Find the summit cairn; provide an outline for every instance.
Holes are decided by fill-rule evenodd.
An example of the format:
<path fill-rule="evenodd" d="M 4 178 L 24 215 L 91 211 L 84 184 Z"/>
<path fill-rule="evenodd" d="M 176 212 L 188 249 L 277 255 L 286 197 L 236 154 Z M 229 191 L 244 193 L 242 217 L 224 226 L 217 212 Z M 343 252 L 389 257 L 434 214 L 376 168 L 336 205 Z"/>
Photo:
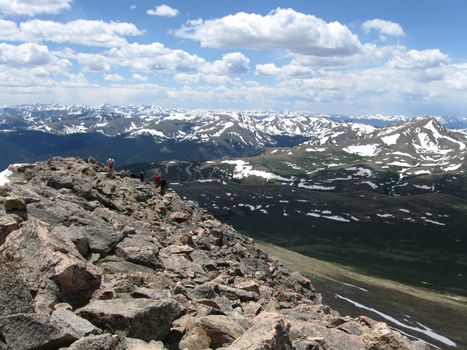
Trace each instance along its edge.
<path fill-rule="evenodd" d="M 13 180 L 2 187 L 0 204 L 0 349 L 29 350 L 46 349 L 95 350 L 247 349 L 251 350 L 326 349 L 356 350 L 429 349 L 422 343 L 412 342 L 383 323 L 363 317 L 343 317 L 322 303 L 321 295 L 315 291 L 310 280 L 297 273 L 286 270 L 280 263 L 255 246 L 253 241 L 220 222 L 192 202 L 182 200 L 173 192 L 162 197 L 151 183 L 142 182 L 122 170 L 109 179 L 105 165 L 93 159 L 57 158 L 15 168 Z"/>

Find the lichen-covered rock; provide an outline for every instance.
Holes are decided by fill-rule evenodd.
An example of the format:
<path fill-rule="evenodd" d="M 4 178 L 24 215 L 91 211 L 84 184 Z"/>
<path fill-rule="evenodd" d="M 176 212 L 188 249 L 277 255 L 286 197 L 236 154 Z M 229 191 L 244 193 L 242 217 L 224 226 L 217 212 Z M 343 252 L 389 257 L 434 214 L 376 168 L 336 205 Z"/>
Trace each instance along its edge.
<path fill-rule="evenodd" d="M 264 312 L 257 316 L 253 321 L 254 325 L 247 330 L 226 349 L 233 350 L 263 350 L 267 349 L 284 350 L 293 350 L 292 343 L 289 337 L 288 331 L 286 325 L 278 313 L 270 313 Z"/>
<path fill-rule="evenodd" d="M 6 341 L 9 349 L 20 350 L 47 349 L 58 349 L 70 345 L 79 338 L 79 335 L 69 331 L 63 328 L 52 320 L 48 315 L 29 313 L 21 313 L 8 316 L 0 317 L 0 333 Z"/>
<path fill-rule="evenodd" d="M 15 231 L 9 235 L 4 245 L 0 247 L 0 261 L 11 262 L 22 279 L 30 289 L 36 290 L 38 295 L 47 295 L 46 299 L 53 295 L 55 299 L 67 301 L 76 306 L 82 305 L 90 299 L 94 291 L 99 288 L 101 280 L 101 274 L 100 270 L 83 259 L 71 241 L 65 236 L 52 233 L 44 222 L 36 220 L 28 220 L 20 230 Z"/>
<path fill-rule="evenodd" d="M 161 341 L 151 341 L 148 343 L 138 339 L 128 338 L 126 339 L 127 345 L 127 346 L 126 350 L 167 350 L 167 349 Z"/>
<path fill-rule="evenodd" d="M 208 334 L 203 328 L 197 327 L 193 327 L 186 333 L 182 339 L 179 344 L 180 349 L 193 350 L 202 350 L 209 349 L 211 344 L 211 339 Z"/>
<path fill-rule="evenodd" d="M 115 253 L 116 255 L 136 264 L 148 266 L 154 268 L 161 268 L 162 265 L 158 257 L 159 250 L 161 246 L 155 238 L 144 235 L 135 235 L 124 238 L 115 248 Z"/>
<path fill-rule="evenodd" d="M 117 335 L 105 334 L 85 337 L 80 339 L 72 344 L 67 350 L 128 350 L 128 345 L 127 340 L 123 337 Z"/>
<path fill-rule="evenodd" d="M 180 223 L 187 221 L 189 218 L 187 214 L 188 213 L 180 212 L 174 212 L 169 215 L 170 220 Z"/>
<path fill-rule="evenodd" d="M 88 321 L 80 317 L 71 311 L 63 308 L 59 308 L 52 313 L 51 317 L 52 321 L 62 326 L 61 327 L 65 330 L 71 334 L 75 335 L 79 338 L 85 337 L 91 335 L 96 335 L 101 333 L 100 329 L 96 327 Z"/>
<path fill-rule="evenodd" d="M 0 317 L 20 313 L 30 313 L 34 312 L 32 297 L 25 283 L 19 277 L 18 271 L 12 267 L 11 263 L 0 262 Z"/>
<path fill-rule="evenodd" d="M 169 332 L 172 322 L 181 315 L 184 310 L 183 306 L 175 300 L 171 299 L 152 300 L 148 299 L 114 299 L 112 300 L 94 300 L 84 307 L 77 310 L 78 315 L 85 318 L 98 327 L 105 330 L 130 337 L 141 339 L 147 341 L 164 339 Z"/>
<path fill-rule="evenodd" d="M 5 241 L 7 236 L 12 232 L 16 230 L 20 227 L 18 220 L 12 215 L 8 215 L 0 217 L 0 247 Z"/>
<path fill-rule="evenodd" d="M 4 202 L 5 211 L 7 212 L 26 211 L 27 209 L 26 204 L 23 198 L 17 197 L 7 197 Z"/>
<path fill-rule="evenodd" d="M 244 332 L 243 328 L 229 317 L 224 315 L 210 315 L 197 318 L 193 321 L 193 327 L 204 330 L 210 340 L 210 346 L 213 348 L 223 347 L 229 345 Z M 202 332 L 195 332 L 203 339 Z M 193 338 L 193 331 L 190 336 Z"/>

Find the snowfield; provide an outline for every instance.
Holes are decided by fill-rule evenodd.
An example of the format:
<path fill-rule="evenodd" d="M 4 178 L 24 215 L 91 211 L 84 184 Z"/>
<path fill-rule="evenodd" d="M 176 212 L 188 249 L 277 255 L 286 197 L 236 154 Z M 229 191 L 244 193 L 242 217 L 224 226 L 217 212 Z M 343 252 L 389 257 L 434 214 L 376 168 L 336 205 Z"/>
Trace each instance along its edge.
<path fill-rule="evenodd" d="M 0 186 L 2 186 L 10 182 L 8 178 L 12 173 L 9 169 L 5 169 L 4 171 L 0 172 Z"/>
<path fill-rule="evenodd" d="M 343 149 L 344 151 L 348 153 L 355 154 L 365 157 L 373 157 L 379 154 L 381 151 L 378 144 L 370 144 L 366 145 L 355 145 L 349 146 Z"/>

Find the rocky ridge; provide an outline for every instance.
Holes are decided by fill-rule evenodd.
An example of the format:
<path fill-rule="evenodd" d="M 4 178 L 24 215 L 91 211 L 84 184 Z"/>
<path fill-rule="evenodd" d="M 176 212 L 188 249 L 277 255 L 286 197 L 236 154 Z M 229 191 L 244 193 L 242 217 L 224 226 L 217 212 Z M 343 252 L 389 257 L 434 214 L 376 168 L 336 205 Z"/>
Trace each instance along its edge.
<path fill-rule="evenodd" d="M 144 183 L 125 172 L 117 172 L 115 178 L 108 178 L 104 165 L 92 159 L 56 158 L 43 162 L 12 167 L 9 182 L 0 188 L 0 334 L 0 349 L 24 350 L 57 349 L 83 350 L 221 349 L 429 349 L 424 343 L 412 342 L 383 323 L 365 317 L 351 318 L 342 316 L 325 305 L 309 280 L 296 272 L 287 271 L 280 262 L 257 248 L 253 241 L 213 218 L 194 203 L 182 200 L 173 192 L 161 197 L 151 183 Z"/>

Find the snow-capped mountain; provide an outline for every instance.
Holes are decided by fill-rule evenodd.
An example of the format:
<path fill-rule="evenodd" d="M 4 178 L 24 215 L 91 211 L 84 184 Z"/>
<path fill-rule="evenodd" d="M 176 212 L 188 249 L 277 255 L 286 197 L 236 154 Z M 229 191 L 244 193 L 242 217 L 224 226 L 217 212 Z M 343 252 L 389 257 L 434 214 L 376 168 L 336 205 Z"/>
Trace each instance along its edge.
<path fill-rule="evenodd" d="M 406 169 L 407 173 L 433 171 L 428 165 L 444 171 L 461 168 L 465 158 L 467 132 L 463 129 L 451 130 L 442 124 L 440 118 L 416 118 L 407 120 L 403 117 L 392 117 L 377 115 L 370 117 L 387 122 L 404 121 L 398 124 L 379 128 L 359 122 L 345 121 L 344 117 L 317 115 L 305 112 L 249 111 L 233 111 L 185 110 L 155 106 L 119 106 L 105 105 L 97 106 L 52 104 L 52 105 L 33 104 L 10 107 L 0 107 L 0 145 L 7 148 L 22 161 L 38 160 L 55 154 L 78 155 L 94 154 L 102 158 L 108 153 L 125 154 L 119 162 L 126 164 L 156 159 L 209 159 L 246 156 L 258 153 L 269 147 L 298 146 L 290 151 L 291 155 L 313 147 L 323 147 L 330 150 L 338 150 L 364 157 L 371 158 L 376 165 Z M 366 120 L 362 116 L 359 121 Z"/>
<path fill-rule="evenodd" d="M 461 133 L 453 132 L 442 125 L 437 119 L 425 117 L 419 117 L 399 125 L 392 126 L 376 130 L 357 142 L 343 146 L 344 151 L 369 158 L 374 158 L 373 163 L 380 165 L 382 169 L 392 167 L 396 169 L 402 174 L 408 175 L 429 174 L 436 172 L 462 171 L 466 164 L 467 144 L 464 138 L 460 137 Z"/>

